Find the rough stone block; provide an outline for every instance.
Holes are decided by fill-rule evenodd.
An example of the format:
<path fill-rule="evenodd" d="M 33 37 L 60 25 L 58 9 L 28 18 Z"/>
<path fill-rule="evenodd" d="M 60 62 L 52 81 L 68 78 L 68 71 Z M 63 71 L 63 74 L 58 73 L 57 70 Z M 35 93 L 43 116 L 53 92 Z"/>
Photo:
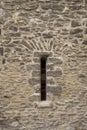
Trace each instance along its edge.
<path fill-rule="evenodd" d="M 34 85 L 36 85 L 40 83 L 40 80 L 37 78 L 31 78 L 30 80 L 29 78 L 29 82 L 28 80 L 29 84 Z"/>
<path fill-rule="evenodd" d="M 17 32 L 18 28 L 15 26 L 10 26 L 9 29 L 11 31 Z"/>
<path fill-rule="evenodd" d="M 53 106 L 53 105 L 52 101 L 40 101 L 42 102 L 37 102 L 35 103 L 38 108 L 52 108 Z"/>
<path fill-rule="evenodd" d="M 0 8 L 0 18 L 3 14 L 3 10 L 4 9 Z"/>
<path fill-rule="evenodd" d="M 51 56 L 52 56 L 52 52 L 48 51 L 41 52 L 37 51 L 39 52 L 34 52 L 34 57 L 35 57 L 48 56 L 46 57 Z"/>
<path fill-rule="evenodd" d="M 87 40 L 84 40 L 83 43 L 85 45 L 87 45 Z"/>
<path fill-rule="evenodd" d="M 25 10 L 29 10 L 29 11 L 37 9 L 38 5 L 37 3 L 31 2 L 32 3 L 26 2 L 28 3 L 24 3 L 22 6 Z"/>
<path fill-rule="evenodd" d="M 55 96 L 60 96 L 62 92 L 62 88 L 58 86 L 47 86 L 47 90 L 48 94 L 49 92 L 53 94 Z"/>
<path fill-rule="evenodd" d="M 10 37 L 20 37 L 22 35 L 18 32 L 14 33 L 8 33 L 8 31 L 5 35 L 5 36 Z"/>
<path fill-rule="evenodd" d="M 61 70 L 57 71 L 59 70 L 55 71 L 49 71 L 47 72 L 47 76 L 52 77 L 58 77 L 62 76 L 62 71 Z"/>
<path fill-rule="evenodd" d="M 48 57 L 48 63 L 55 63 L 57 65 L 58 64 L 62 64 L 63 63 L 63 59 L 59 57 Z"/>
<path fill-rule="evenodd" d="M 59 11 L 63 11 L 64 7 L 64 5 L 56 3 L 45 3 L 47 4 L 42 4 L 41 7 L 42 9 L 46 10 L 50 9 Z"/>
<path fill-rule="evenodd" d="M 72 27 L 76 27 L 81 26 L 81 25 L 80 21 L 73 20 L 71 24 Z"/>
<path fill-rule="evenodd" d="M 45 32 L 43 35 L 44 38 L 52 38 L 53 36 L 53 34 L 49 33 L 46 34 Z"/>
<path fill-rule="evenodd" d="M 30 32 L 30 27 L 20 27 L 19 30 L 25 32 Z"/>
<path fill-rule="evenodd" d="M 34 63 L 40 63 L 40 58 L 38 57 L 34 58 L 33 59 Z"/>
<path fill-rule="evenodd" d="M 35 93 L 29 96 L 29 100 L 33 102 L 35 101 L 39 101 L 40 99 L 40 93 Z"/>
<path fill-rule="evenodd" d="M 77 29 L 72 29 L 70 32 L 71 35 L 74 34 L 82 33 L 83 31 L 83 29 L 79 28 L 75 28 Z"/>
<path fill-rule="evenodd" d="M 39 71 L 40 70 L 40 66 L 39 61 L 36 65 L 36 63 L 34 64 L 30 64 L 26 65 L 28 71 L 32 70 L 33 71 L 38 70 Z"/>
<path fill-rule="evenodd" d="M 33 71 L 32 73 L 32 77 L 40 77 L 40 70 L 36 71 Z"/>
<path fill-rule="evenodd" d="M 0 29 L 0 36 L 1 34 L 1 27 Z"/>
<path fill-rule="evenodd" d="M 48 79 L 48 76 L 47 78 L 47 85 L 51 85 L 55 84 L 55 80 L 52 78 Z"/>

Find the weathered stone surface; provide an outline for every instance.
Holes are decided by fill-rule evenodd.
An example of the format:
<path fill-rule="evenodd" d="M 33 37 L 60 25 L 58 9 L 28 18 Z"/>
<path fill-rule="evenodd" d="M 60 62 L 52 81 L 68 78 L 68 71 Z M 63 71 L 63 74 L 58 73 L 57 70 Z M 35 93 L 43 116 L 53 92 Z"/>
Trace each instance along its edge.
<path fill-rule="evenodd" d="M 72 29 L 70 33 L 71 34 L 75 34 L 82 33 L 83 29 L 79 28 L 75 28 L 77 29 Z"/>
<path fill-rule="evenodd" d="M 19 33 L 7 33 L 9 34 L 5 34 L 5 36 L 10 37 L 20 37 L 21 34 Z"/>
<path fill-rule="evenodd" d="M 85 45 L 87 45 L 87 40 L 84 40 L 83 43 Z"/>
<path fill-rule="evenodd" d="M 0 29 L 0 36 L 1 34 L 1 27 Z"/>
<path fill-rule="evenodd" d="M 44 101 L 37 103 L 37 107 L 40 108 L 52 108 L 53 107 L 53 103 L 50 101 Z"/>
<path fill-rule="evenodd" d="M 57 3 L 45 3 L 47 4 L 43 4 L 41 5 L 42 9 L 46 10 L 50 9 L 54 10 L 63 11 L 64 6 Z"/>
<path fill-rule="evenodd" d="M 72 27 L 76 27 L 81 26 L 81 25 L 80 21 L 73 20 L 71 24 Z"/>
<path fill-rule="evenodd" d="M 11 126 L 16 127 L 18 126 L 18 122 L 16 121 L 17 122 L 12 122 Z"/>
<path fill-rule="evenodd" d="M 87 130 L 87 67 L 87 6 L 87 0 L 1 0 L 0 3 L 0 52 L 0 130 Z M 46 101 L 42 102 L 41 99 L 41 89 L 40 64 L 40 60 L 43 55 L 47 57 L 46 66 L 46 74 L 47 78 L 46 83 Z"/>
<path fill-rule="evenodd" d="M 43 36 L 45 38 L 53 38 L 53 35 L 49 33 L 48 34 L 44 33 Z"/>
<path fill-rule="evenodd" d="M 49 80 L 47 77 L 47 85 L 54 85 L 55 84 L 55 80 L 53 78 L 49 78 Z"/>
<path fill-rule="evenodd" d="M 60 70 L 58 71 L 49 71 L 47 72 L 47 76 L 52 77 L 60 77 L 62 75 L 62 71 Z"/>
<path fill-rule="evenodd" d="M 32 77 L 40 77 L 40 69 L 38 70 L 32 72 Z"/>
<path fill-rule="evenodd" d="M 33 10 L 37 9 L 38 6 L 36 2 L 30 2 L 32 3 L 26 2 L 28 3 L 25 3 L 22 5 L 23 9 L 27 10 L 31 11 L 29 10 Z"/>
<path fill-rule="evenodd" d="M 3 10 L 4 9 L 0 8 L 0 17 L 3 16 Z"/>
<path fill-rule="evenodd" d="M 85 34 L 87 34 L 87 27 L 85 30 Z"/>
<path fill-rule="evenodd" d="M 60 96 L 62 92 L 62 88 L 57 86 L 47 86 L 47 92 L 49 93 L 50 92 L 56 96 Z"/>
<path fill-rule="evenodd" d="M 40 64 L 38 64 L 39 62 L 36 64 L 31 64 L 27 65 L 27 69 L 28 71 L 33 70 L 31 71 L 35 70 L 34 71 L 36 70 L 39 71 L 40 69 Z"/>
<path fill-rule="evenodd" d="M 3 55 L 3 47 L 0 47 L 0 55 L 4 56 Z"/>
<path fill-rule="evenodd" d="M 39 84 L 40 81 L 38 80 L 40 79 L 34 78 L 30 79 L 29 78 L 29 82 L 31 85 L 35 85 Z"/>
<path fill-rule="evenodd" d="M 39 52 L 34 52 L 34 57 L 39 57 L 40 58 L 42 56 L 48 56 L 46 57 L 51 56 L 52 56 L 52 52 L 48 51 L 43 51 L 45 52 L 41 51 L 43 52 L 39 51 L 41 52 L 37 51 Z"/>
<path fill-rule="evenodd" d="M 53 58 L 50 57 L 48 60 L 49 60 L 49 63 L 53 63 L 57 65 L 58 64 L 62 64 L 63 63 L 63 59 L 59 57 L 54 57 L 56 58 L 51 57 Z"/>
<path fill-rule="evenodd" d="M 10 25 L 9 30 L 17 32 L 18 28 L 15 26 L 11 26 Z"/>

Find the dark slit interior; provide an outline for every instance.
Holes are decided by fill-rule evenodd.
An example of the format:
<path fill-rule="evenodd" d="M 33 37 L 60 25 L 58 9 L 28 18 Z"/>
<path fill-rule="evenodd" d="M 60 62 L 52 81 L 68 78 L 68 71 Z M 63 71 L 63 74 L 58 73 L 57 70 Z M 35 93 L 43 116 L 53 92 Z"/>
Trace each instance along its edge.
<path fill-rule="evenodd" d="M 47 100 L 46 99 L 46 58 L 47 60 L 46 56 L 42 56 L 41 59 L 41 101 Z"/>

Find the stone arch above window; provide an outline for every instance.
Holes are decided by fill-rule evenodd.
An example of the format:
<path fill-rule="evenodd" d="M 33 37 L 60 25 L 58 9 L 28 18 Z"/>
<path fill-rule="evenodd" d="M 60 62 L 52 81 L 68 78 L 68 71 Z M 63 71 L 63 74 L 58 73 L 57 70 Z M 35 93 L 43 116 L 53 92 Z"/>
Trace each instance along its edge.
<path fill-rule="evenodd" d="M 21 40 L 19 39 L 15 39 L 12 44 L 10 43 L 9 45 L 12 47 L 10 51 L 12 51 L 11 54 L 14 58 L 14 62 L 19 62 L 18 66 L 21 62 L 21 72 L 23 69 L 23 67 L 25 67 L 24 70 L 27 74 L 28 75 L 27 80 L 29 85 L 32 89 L 31 94 L 29 100 L 38 101 L 40 101 L 41 100 L 40 95 L 40 58 L 45 55 L 47 55 L 48 56 L 46 65 L 47 69 L 47 88 L 47 101 L 50 100 L 50 101 L 53 100 L 54 97 L 56 97 L 60 96 L 61 92 L 61 87 L 56 84 L 56 78 L 60 78 L 62 75 L 62 71 L 61 67 L 62 63 L 62 58 L 55 55 L 55 48 L 58 41 L 56 41 L 53 39 L 46 40 L 43 38 L 39 38 L 29 39 L 25 38 Z M 16 58 L 18 59 L 15 59 Z"/>
<path fill-rule="evenodd" d="M 54 50 L 53 49 L 54 44 L 53 39 L 48 39 L 50 40 L 42 38 L 37 37 L 39 38 L 27 39 L 27 38 L 22 40 L 20 43 L 29 49 L 29 50 L 34 51 L 42 51 L 40 52 L 49 51 L 49 52 Z"/>

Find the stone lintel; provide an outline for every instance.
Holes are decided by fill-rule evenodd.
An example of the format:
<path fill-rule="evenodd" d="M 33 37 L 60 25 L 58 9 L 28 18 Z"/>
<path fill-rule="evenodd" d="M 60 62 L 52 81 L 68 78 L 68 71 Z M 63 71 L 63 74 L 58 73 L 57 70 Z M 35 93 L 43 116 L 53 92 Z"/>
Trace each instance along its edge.
<path fill-rule="evenodd" d="M 48 56 L 46 57 L 51 56 L 52 56 L 52 52 L 48 51 L 41 52 L 37 51 L 39 52 L 35 51 L 34 53 L 34 57 L 35 57 Z"/>

